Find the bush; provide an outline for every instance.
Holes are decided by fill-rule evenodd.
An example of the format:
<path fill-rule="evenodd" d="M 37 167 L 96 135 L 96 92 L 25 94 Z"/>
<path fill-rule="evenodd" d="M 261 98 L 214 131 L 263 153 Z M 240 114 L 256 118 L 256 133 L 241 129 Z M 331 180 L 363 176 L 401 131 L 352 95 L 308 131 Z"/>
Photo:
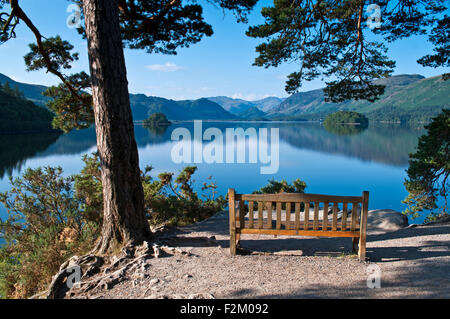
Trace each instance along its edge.
<path fill-rule="evenodd" d="M 253 194 L 266 194 L 289 193 L 304 193 L 305 187 L 306 189 L 306 184 L 305 182 L 300 180 L 301 179 L 297 179 L 293 181 L 292 185 L 290 184 L 285 180 L 280 181 L 276 181 L 273 179 L 268 181 L 270 182 L 265 186 L 263 187 L 259 190 L 253 192 Z"/>
<path fill-rule="evenodd" d="M 9 212 L 6 220 L 0 220 L 0 237 L 5 238 L 5 244 L 0 249 L 0 295 L 4 298 L 24 298 L 46 289 L 62 263 L 72 256 L 85 254 L 93 248 L 101 230 L 103 205 L 101 177 L 98 155 L 82 156 L 85 164 L 79 175 L 64 177 L 62 169 L 49 167 L 26 170 L 22 176 L 14 179 L 10 177 L 11 190 L 0 194 L 0 201 Z M 203 184 L 201 196 L 192 190 L 192 177 L 197 168 L 192 166 L 184 168 L 174 180 L 174 173 L 163 173 L 158 175 L 158 180 L 153 180 L 148 174 L 153 169 L 148 166 L 142 174 L 142 180 L 145 198 L 145 206 L 150 224 L 157 225 L 163 224 L 176 226 L 185 225 L 202 220 L 222 210 L 227 202 L 222 195 L 217 197 L 217 186 L 210 181 Z"/>
<path fill-rule="evenodd" d="M 279 181 L 273 180 L 269 180 L 268 184 L 259 190 L 253 192 L 253 194 L 269 194 L 290 193 L 303 193 L 307 186 L 305 182 L 298 179 L 294 180 L 291 185 L 285 180 Z M 286 205 L 284 202 L 282 205 L 282 209 L 286 209 Z M 301 203 L 300 209 L 304 209 L 304 203 Z M 276 203 L 272 203 L 273 209 L 276 205 Z M 253 205 L 257 205 L 256 201 Z M 249 207 L 246 207 L 247 212 Z"/>
<path fill-rule="evenodd" d="M 155 225 L 183 226 L 189 224 L 205 219 L 222 210 L 226 204 L 226 199 L 222 196 L 217 196 L 217 187 L 215 183 L 211 182 L 211 177 L 208 178 L 209 182 L 204 182 L 201 189 L 203 193 L 200 195 L 193 190 L 193 182 L 192 177 L 197 170 L 197 166 L 189 166 L 184 168 L 174 180 L 174 173 L 162 173 L 158 175 L 158 180 L 154 180 L 149 174 L 154 168 L 150 166 L 147 166 L 141 176 L 143 185 L 145 206 L 150 224 Z M 79 175 L 75 177 L 76 182 L 76 192 L 80 197 L 84 197 L 89 202 L 88 215 L 95 216 L 94 211 L 101 211 L 103 206 L 102 193 L 102 186 L 100 180 L 100 166 L 97 153 L 90 157 L 84 156 L 85 167 Z"/>
<path fill-rule="evenodd" d="M 63 177 L 61 168 L 48 168 L 27 169 L 21 178 L 9 179 L 12 186 L 10 191 L 0 194 L 0 200 L 8 211 L 8 216 L 6 220 L 0 220 L 0 235 L 7 241 L 0 249 L 0 293 L 2 297 L 24 298 L 46 288 L 62 263 L 71 256 L 87 252 L 92 246 L 97 237 L 99 224 L 88 220 L 82 204 L 82 199 L 74 195 L 73 188 L 74 177 Z"/>

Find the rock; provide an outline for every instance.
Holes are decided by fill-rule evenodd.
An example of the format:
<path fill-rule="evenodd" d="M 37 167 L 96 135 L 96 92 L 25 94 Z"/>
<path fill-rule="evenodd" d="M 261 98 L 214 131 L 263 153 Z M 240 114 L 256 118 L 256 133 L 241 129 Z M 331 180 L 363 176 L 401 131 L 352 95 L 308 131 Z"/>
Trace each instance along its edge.
<path fill-rule="evenodd" d="M 152 286 L 153 286 L 159 283 L 160 282 L 158 278 L 153 278 L 155 279 L 150 280 L 149 285 Z"/>
<path fill-rule="evenodd" d="M 408 227 L 408 221 L 407 217 L 403 214 L 394 210 L 388 209 L 380 209 L 374 210 L 369 211 L 368 216 L 367 225 L 368 231 L 374 230 L 379 231 L 394 231 L 403 228 Z"/>
<path fill-rule="evenodd" d="M 273 252 L 273 255 L 286 256 L 301 256 L 303 255 L 303 251 L 299 250 L 283 250 L 279 251 Z"/>

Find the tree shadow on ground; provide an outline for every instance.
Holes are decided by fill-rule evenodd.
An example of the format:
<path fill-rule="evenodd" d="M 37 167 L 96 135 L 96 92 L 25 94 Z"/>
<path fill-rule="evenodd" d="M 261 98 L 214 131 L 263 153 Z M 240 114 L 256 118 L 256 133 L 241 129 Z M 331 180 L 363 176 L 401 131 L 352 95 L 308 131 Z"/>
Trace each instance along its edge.
<path fill-rule="evenodd" d="M 382 233 L 369 230 L 367 238 L 367 256 L 370 261 L 379 262 L 383 262 L 403 260 L 412 260 L 450 256 L 450 243 L 446 242 L 437 242 L 429 241 L 419 247 L 407 246 L 407 239 L 417 237 L 448 234 L 450 230 L 448 223 L 441 226 L 437 225 L 431 226 L 420 226 L 409 228 L 405 228 L 395 231 Z M 242 235 L 241 240 L 241 247 L 246 251 L 251 251 L 265 253 L 281 253 L 285 255 L 321 256 L 325 255 L 332 256 L 341 256 L 352 252 L 352 242 L 351 238 L 307 237 L 297 237 L 279 236 L 277 239 L 270 235 Z M 228 225 L 228 216 L 226 212 L 218 214 L 207 220 L 195 225 L 194 230 L 197 231 L 205 229 L 210 233 L 228 237 L 229 232 Z M 396 246 L 383 245 L 383 247 L 377 247 L 377 242 L 394 240 L 403 239 L 406 245 L 398 247 Z M 229 248 L 229 240 L 217 240 L 217 243 L 223 248 Z M 193 230 L 193 228 L 188 227 L 182 232 L 186 233 Z M 209 244 L 205 240 L 204 244 Z"/>
<path fill-rule="evenodd" d="M 370 261 L 377 262 L 404 260 L 413 260 L 440 257 L 450 257 L 450 242 L 428 241 L 419 247 L 409 246 L 390 246 L 376 247 L 376 242 L 397 239 L 406 239 L 414 237 L 448 234 L 450 228 L 445 226 L 439 227 L 422 227 L 403 229 L 397 231 L 380 234 L 368 235 L 367 240 L 367 256 Z M 241 242 L 242 247 L 249 250 L 269 252 L 274 253 L 282 251 L 291 252 L 296 255 L 311 256 L 324 255 L 337 256 L 348 253 L 352 251 L 352 242 L 350 238 L 331 238 L 325 237 L 319 238 L 315 237 L 289 238 L 267 238 L 271 236 L 258 236 L 262 239 L 246 239 L 246 235 L 242 235 Z M 229 247 L 229 243 L 225 246 Z"/>
<path fill-rule="evenodd" d="M 386 278 L 381 274 L 381 288 L 368 288 L 366 281 L 355 282 L 353 285 L 343 287 L 331 283 L 326 285 L 322 284 L 311 284 L 300 288 L 292 292 L 286 293 L 257 294 L 257 289 L 244 289 L 233 292 L 230 297 L 241 297 L 245 294 L 257 299 L 306 299 L 329 298 L 432 298 L 450 298 L 450 265 L 446 263 L 437 264 L 426 260 L 422 260 L 412 268 L 408 266 L 400 267 L 396 268 L 394 276 Z"/>

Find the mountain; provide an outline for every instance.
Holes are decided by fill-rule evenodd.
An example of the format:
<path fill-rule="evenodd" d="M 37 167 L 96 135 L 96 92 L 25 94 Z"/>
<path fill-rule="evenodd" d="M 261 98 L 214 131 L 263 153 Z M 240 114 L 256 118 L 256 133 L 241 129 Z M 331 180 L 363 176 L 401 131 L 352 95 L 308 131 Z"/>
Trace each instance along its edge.
<path fill-rule="evenodd" d="M 255 105 L 253 102 L 247 101 L 240 99 L 235 99 L 224 96 L 220 96 L 216 97 L 210 97 L 207 99 L 218 104 L 222 107 L 227 111 L 231 113 L 236 115 L 240 113 L 244 112 L 254 107 Z"/>
<path fill-rule="evenodd" d="M 272 97 L 268 97 L 261 100 L 255 101 L 254 103 L 257 107 L 259 109 L 264 112 L 268 112 L 273 109 L 279 106 L 282 102 L 286 100 L 286 98 Z"/>
<path fill-rule="evenodd" d="M 222 106 L 226 110 L 233 114 L 238 115 L 247 112 L 251 109 L 256 107 L 258 109 L 263 112 L 267 112 L 279 106 L 285 99 L 276 97 L 268 97 L 260 100 L 252 101 L 248 101 L 240 99 L 236 99 L 224 96 L 219 96 L 217 97 L 209 97 L 208 99 Z"/>
<path fill-rule="evenodd" d="M 420 75 L 397 75 L 386 79 L 377 80 L 376 83 L 386 85 L 385 93 L 379 100 L 373 103 L 365 101 L 348 101 L 340 103 L 326 103 L 321 89 L 297 93 L 287 98 L 269 97 L 256 101 L 248 101 L 222 96 L 205 98 L 193 100 L 178 101 L 141 94 L 130 94 L 131 108 L 135 120 L 143 120 L 148 118 L 151 113 L 162 112 L 171 120 L 213 119 L 220 120 L 247 119 L 259 119 L 263 118 L 274 119 L 320 119 L 331 113 L 341 110 L 355 111 L 365 114 L 371 121 L 426 121 L 439 113 L 441 109 L 450 107 L 450 80 L 443 81 L 441 76 L 426 78 Z M 17 88 L 24 93 L 25 97 L 39 105 L 43 105 L 48 99 L 40 94 L 47 88 L 45 86 L 21 83 L 15 81 L 0 73 L 0 83 L 8 82 L 11 88 Z"/>
<path fill-rule="evenodd" d="M 16 91 L 7 86 L 0 86 L 0 132 L 13 132 L 36 131 L 48 131 L 52 130 L 52 124 L 53 114 L 45 108 L 37 106 L 32 102 L 24 97 L 20 91 Z"/>
<path fill-rule="evenodd" d="M 265 117 L 266 113 L 265 113 L 256 107 L 252 107 L 241 113 L 238 113 L 239 118 L 244 119 L 250 120 L 253 119 L 262 119 Z"/>
<path fill-rule="evenodd" d="M 178 120 L 207 119 L 211 119 L 228 120 L 237 119 L 237 117 L 223 109 L 220 105 L 205 98 L 192 101 L 177 101 L 156 97 L 148 97 L 143 94 L 130 94 L 131 107 L 134 120 L 143 120 L 148 118 L 152 113 L 161 112 L 165 114 L 169 119 Z M 41 94 L 48 88 L 46 86 L 31 84 L 21 83 L 13 80 L 7 76 L 0 73 L 0 84 L 8 82 L 11 88 L 17 88 L 21 91 L 27 99 L 39 105 L 44 105 L 50 99 Z"/>
<path fill-rule="evenodd" d="M 0 84 L 4 85 L 4 83 L 8 82 L 11 88 L 18 88 L 24 94 L 26 98 L 39 105 L 43 105 L 50 99 L 41 94 L 48 88 L 42 85 L 28 84 L 15 81 L 5 75 L 0 73 Z"/>
<path fill-rule="evenodd" d="M 133 117 L 134 120 L 143 120 L 148 118 L 152 114 L 156 112 L 160 112 L 165 114 L 169 120 L 189 120 L 198 119 L 205 120 L 209 119 L 220 120 L 232 120 L 238 118 L 224 109 L 218 104 L 205 98 L 193 100 L 176 101 L 158 97 L 147 96 L 143 94 L 130 94 L 130 100 Z"/>
<path fill-rule="evenodd" d="M 442 108 L 446 108 L 450 107 L 450 81 L 444 81 L 441 76 L 426 78 L 420 75 L 398 75 L 385 79 L 377 80 L 376 83 L 386 85 L 385 92 L 378 101 L 372 103 L 365 101 L 348 101 L 340 103 L 327 103 L 324 99 L 324 94 L 322 90 L 316 90 L 297 93 L 288 98 L 277 107 L 271 110 L 268 115 L 271 118 L 278 118 L 282 117 L 287 118 L 305 118 L 322 117 L 327 114 L 341 110 L 356 111 L 365 114 L 370 120 L 389 121 L 407 121 L 414 120 L 425 121 L 438 114 Z"/>

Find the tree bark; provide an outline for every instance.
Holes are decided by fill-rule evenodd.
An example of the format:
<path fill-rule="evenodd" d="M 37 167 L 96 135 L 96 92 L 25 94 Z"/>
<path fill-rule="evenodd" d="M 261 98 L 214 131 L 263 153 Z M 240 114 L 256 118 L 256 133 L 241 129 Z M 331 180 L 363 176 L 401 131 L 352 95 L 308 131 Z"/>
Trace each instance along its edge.
<path fill-rule="evenodd" d="M 106 0 L 83 0 L 83 8 L 88 46 L 88 51 L 92 84 L 92 91 L 97 141 L 97 146 L 100 157 L 102 172 L 103 200 L 104 205 L 101 241 L 97 247 L 98 253 L 103 254 L 113 252 L 128 244 L 136 244 L 152 236 L 144 211 L 144 197 L 140 174 L 138 152 L 134 134 L 134 127 L 131 113 L 124 55 L 120 31 L 118 6 L 116 1 Z"/>

